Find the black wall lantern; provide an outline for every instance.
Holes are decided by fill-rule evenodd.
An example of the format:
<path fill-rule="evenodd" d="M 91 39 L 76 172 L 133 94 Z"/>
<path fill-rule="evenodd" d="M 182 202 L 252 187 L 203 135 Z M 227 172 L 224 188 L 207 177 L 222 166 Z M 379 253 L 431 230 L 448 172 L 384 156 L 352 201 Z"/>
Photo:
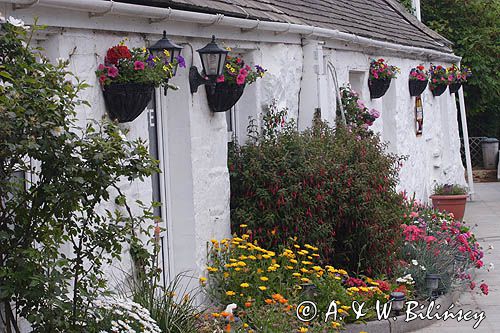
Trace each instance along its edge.
<path fill-rule="evenodd" d="M 212 36 L 212 41 L 205 46 L 197 51 L 200 56 L 203 68 L 203 73 L 208 79 L 202 76 L 195 65 L 190 68 L 189 78 L 191 94 L 197 92 L 199 86 L 204 84 L 209 86 L 210 94 L 215 94 L 216 79 L 223 73 L 228 51 L 218 46 L 215 40 L 215 36 Z"/>
<path fill-rule="evenodd" d="M 179 57 L 182 49 L 182 47 L 172 42 L 168 39 L 166 35 L 166 31 L 163 31 L 163 37 L 154 44 L 148 48 L 152 55 L 161 59 L 164 59 L 171 63 L 177 58 Z M 173 76 L 176 76 L 177 64 L 172 70 Z M 169 58 L 166 58 L 164 51 L 166 50 L 169 54 Z M 165 86 L 165 96 L 167 89 Z"/>

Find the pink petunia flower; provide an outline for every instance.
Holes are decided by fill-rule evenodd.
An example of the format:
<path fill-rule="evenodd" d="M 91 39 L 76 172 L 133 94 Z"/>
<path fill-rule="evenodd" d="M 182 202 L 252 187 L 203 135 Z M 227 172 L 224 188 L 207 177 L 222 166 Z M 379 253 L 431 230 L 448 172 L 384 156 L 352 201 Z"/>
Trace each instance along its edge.
<path fill-rule="evenodd" d="M 144 62 L 140 61 L 135 61 L 134 64 L 134 70 L 144 70 L 145 66 Z"/>
<path fill-rule="evenodd" d="M 217 77 L 216 82 L 219 83 L 225 82 L 225 78 L 224 75 L 219 75 L 221 76 Z"/>
<path fill-rule="evenodd" d="M 236 79 L 237 86 L 238 85 L 243 85 L 245 82 L 246 77 L 244 75 L 240 74 L 239 74 Z"/>
<path fill-rule="evenodd" d="M 109 77 L 113 78 L 117 77 L 119 73 L 118 68 L 113 65 L 109 67 L 108 68 L 108 73 L 107 73 Z"/>
<path fill-rule="evenodd" d="M 105 67 L 104 64 L 100 64 L 98 67 L 99 72 L 100 71 L 104 71 L 102 70 L 106 69 L 106 65 Z"/>

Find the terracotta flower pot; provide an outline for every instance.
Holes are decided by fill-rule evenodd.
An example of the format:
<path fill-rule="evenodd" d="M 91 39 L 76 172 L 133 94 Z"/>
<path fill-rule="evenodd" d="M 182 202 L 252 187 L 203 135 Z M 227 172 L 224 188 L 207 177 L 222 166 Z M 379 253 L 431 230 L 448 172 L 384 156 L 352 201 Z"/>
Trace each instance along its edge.
<path fill-rule="evenodd" d="M 464 194 L 462 195 L 433 195 L 431 196 L 433 207 L 441 211 L 445 211 L 453 214 L 456 220 L 462 220 L 464 215 L 465 210 L 466 202 L 468 195 Z"/>
<path fill-rule="evenodd" d="M 410 96 L 418 96 L 422 94 L 427 86 L 428 82 L 427 80 L 423 81 L 419 80 L 409 80 L 409 86 Z"/>
<path fill-rule="evenodd" d="M 133 83 L 127 83 L 119 84 L 113 83 L 105 87 L 103 92 L 106 105 L 111 119 L 117 120 L 121 123 L 132 121 L 138 117 L 144 110 L 153 97 L 154 87 L 153 85 Z"/>
<path fill-rule="evenodd" d="M 225 82 L 217 83 L 213 94 L 211 94 L 211 88 L 205 85 L 207 96 L 209 106 L 212 112 L 224 112 L 232 108 L 238 101 L 241 97 L 243 93 L 245 88 L 245 84 L 241 85 L 232 85 Z"/>
<path fill-rule="evenodd" d="M 387 91 L 390 87 L 391 79 L 369 79 L 368 83 L 370 92 L 370 95 L 371 99 L 375 99 L 384 96 Z"/>

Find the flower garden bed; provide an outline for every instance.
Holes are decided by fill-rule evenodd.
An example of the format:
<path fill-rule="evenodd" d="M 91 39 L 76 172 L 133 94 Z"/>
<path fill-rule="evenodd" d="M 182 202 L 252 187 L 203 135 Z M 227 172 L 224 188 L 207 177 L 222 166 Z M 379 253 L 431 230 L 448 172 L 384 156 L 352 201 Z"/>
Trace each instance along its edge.
<path fill-rule="evenodd" d="M 377 320 L 377 301 L 382 306 L 390 300 L 393 291 L 403 292 L 409 300 L 415 300 L 426 307 L 436 297 L 435 304 L 440 304 L 442 313 L 458 296 L 458 292 L 466 288 L 474 288 L 473 269 L 482 267 L 482 250 L 469 228 L 462 222 L 454 220 L 452 215 L 439 212 L 408 199 L 407 208 L 409 213 L 402 216 L 401 233 L 405 240 L 399 256 L 399 261 L 395 263 L 393 276 L 383 276 L 372 278 L 362 275 L 355 277 L 343 269 L 321 264 L 321 259 L 317 247 L 308 244 L 302 245 L 291 239 L 290 245 L 277 252 L 261 248 L 247 225 L 240 225 L 242 234 L 229 239 L 212 240 L 208 259 L 207 276 L 200 279 L 214 305 L 220 304 L 219 308 L 204 315 L 205 332 L 218 328 L 227 332 L 324 332 L 344 329 L 348 332 L 358 332 L 363 329 L 371 332 L 406 331 L 421 328 L 431 324 L 431 320 L 415 320 L 405 324 L 406 315 L 399 316 L 395 322 L 392 318 L 396 316 L 393 312 L 388 319 Z M 306 324 L 298 319 L 301 315 L 303 301 L 313 301 L 318 308 L 318 316 Z M 441 275 L 435 297 L 430 294 L 425 279 L 429 271 Z M 364 303 L 364 315 L 358 318 L 353 302 Z M 332 315 L 326 318 L 326 312 L 330 310 L 332 300 L 337 304 L 335 321 Z M 488 294 L 487 285 L 483 283 L 480 289 L 483 294 Z M 456 262 L 457 255 L 464 255 L 463 260 Z M 412 313 L 426 313 L 427 308 Z M 222 311 L 231 304 L 230 311 Z"/>

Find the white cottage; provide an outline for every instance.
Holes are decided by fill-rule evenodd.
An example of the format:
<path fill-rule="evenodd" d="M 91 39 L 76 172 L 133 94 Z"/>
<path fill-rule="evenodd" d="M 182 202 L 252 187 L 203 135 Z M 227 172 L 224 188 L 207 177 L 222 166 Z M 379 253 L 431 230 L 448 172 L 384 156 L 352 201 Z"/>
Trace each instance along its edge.
<path fill-rule="evenodd" d="M 411 68 L 423 63 L 427 68 L 430 63 L 448 65 L 461 60 L 451 52 L 451 43 L 422 24 L 393 0 L 273 0 L 35 0 L 0 0 L 0 10 L 6 17 L 11 15 L 32 23 L 35 17 L 49 28 L 36 38 L 51 59 L 64 58 L 70 60 L 70 70 L 94 86 L 83 93 L 93 108 L 81 108 L 78 115 L 81 122 L 103 117 L 106 113 L 103 96 L 94 72 L 108 48 L 126 38 L 128 46 L 143 47 L 156 43 L 165 29 L 171 40 L 182 46 L 187 65 L 201 66 L 196 50 L 206 45 L 212 35 L 216 35 L 220 44 L 233 48 L 233 52 L 242 53 L 247 63 L 259 63 L 269 70 L 266 77 L 249 87 L 234 108 L 226 113 L 212 113 L 208 107 L 204 88 L 191 95 L 187 70 L 180 69 L 172 82 L 181 88 L 177 91 L 169 91 L 167 97 L 158 89 L 153 105 L 137 119 L 121 126 L 128 129 L 130 138 L 141 137 L 149 140 L 152 151 L 161 161 L 162 175 L 142 183 L 124 184 L 123 189 L 129 196 L 147 202 L 154 198 L 162 202 L 161 215 L 168 231 L 163 238 L 164 270 L 171 275 L 188 270 L 200 271 L 204 266 L 206 243 L 212 238 L 221 238 L 229 235 L 229 178 L 227 166 L 227 144 L 232 132 L 243 142 L 249 117 L 258 118 L 274 98 L 289 109 L 301 130 L 310 126 L 315 111 L 320 111 L 322 118 L 330 122 L 335 120 L 337 86 L 349 82 L 369 106 L 379 109 L 382 115 L 373 127 L 389 145 L 390 151 L 410 157 L 401 169 L 401 188 L 424 200 L 429 196 L 434 182 L 466 183 L 460 155 L 460 144 L 455 96 L 447 93 L 435 98 L 428 89 L 423 94 L 424 128 L 422 137 L 415 134 L 415 98 L 408 93 L 408 74 Z M 370 101 L 367 82 L 370 59 L 381 57 L 401 68 L 401 75 L 393 81 L 386 96 Z"/>

